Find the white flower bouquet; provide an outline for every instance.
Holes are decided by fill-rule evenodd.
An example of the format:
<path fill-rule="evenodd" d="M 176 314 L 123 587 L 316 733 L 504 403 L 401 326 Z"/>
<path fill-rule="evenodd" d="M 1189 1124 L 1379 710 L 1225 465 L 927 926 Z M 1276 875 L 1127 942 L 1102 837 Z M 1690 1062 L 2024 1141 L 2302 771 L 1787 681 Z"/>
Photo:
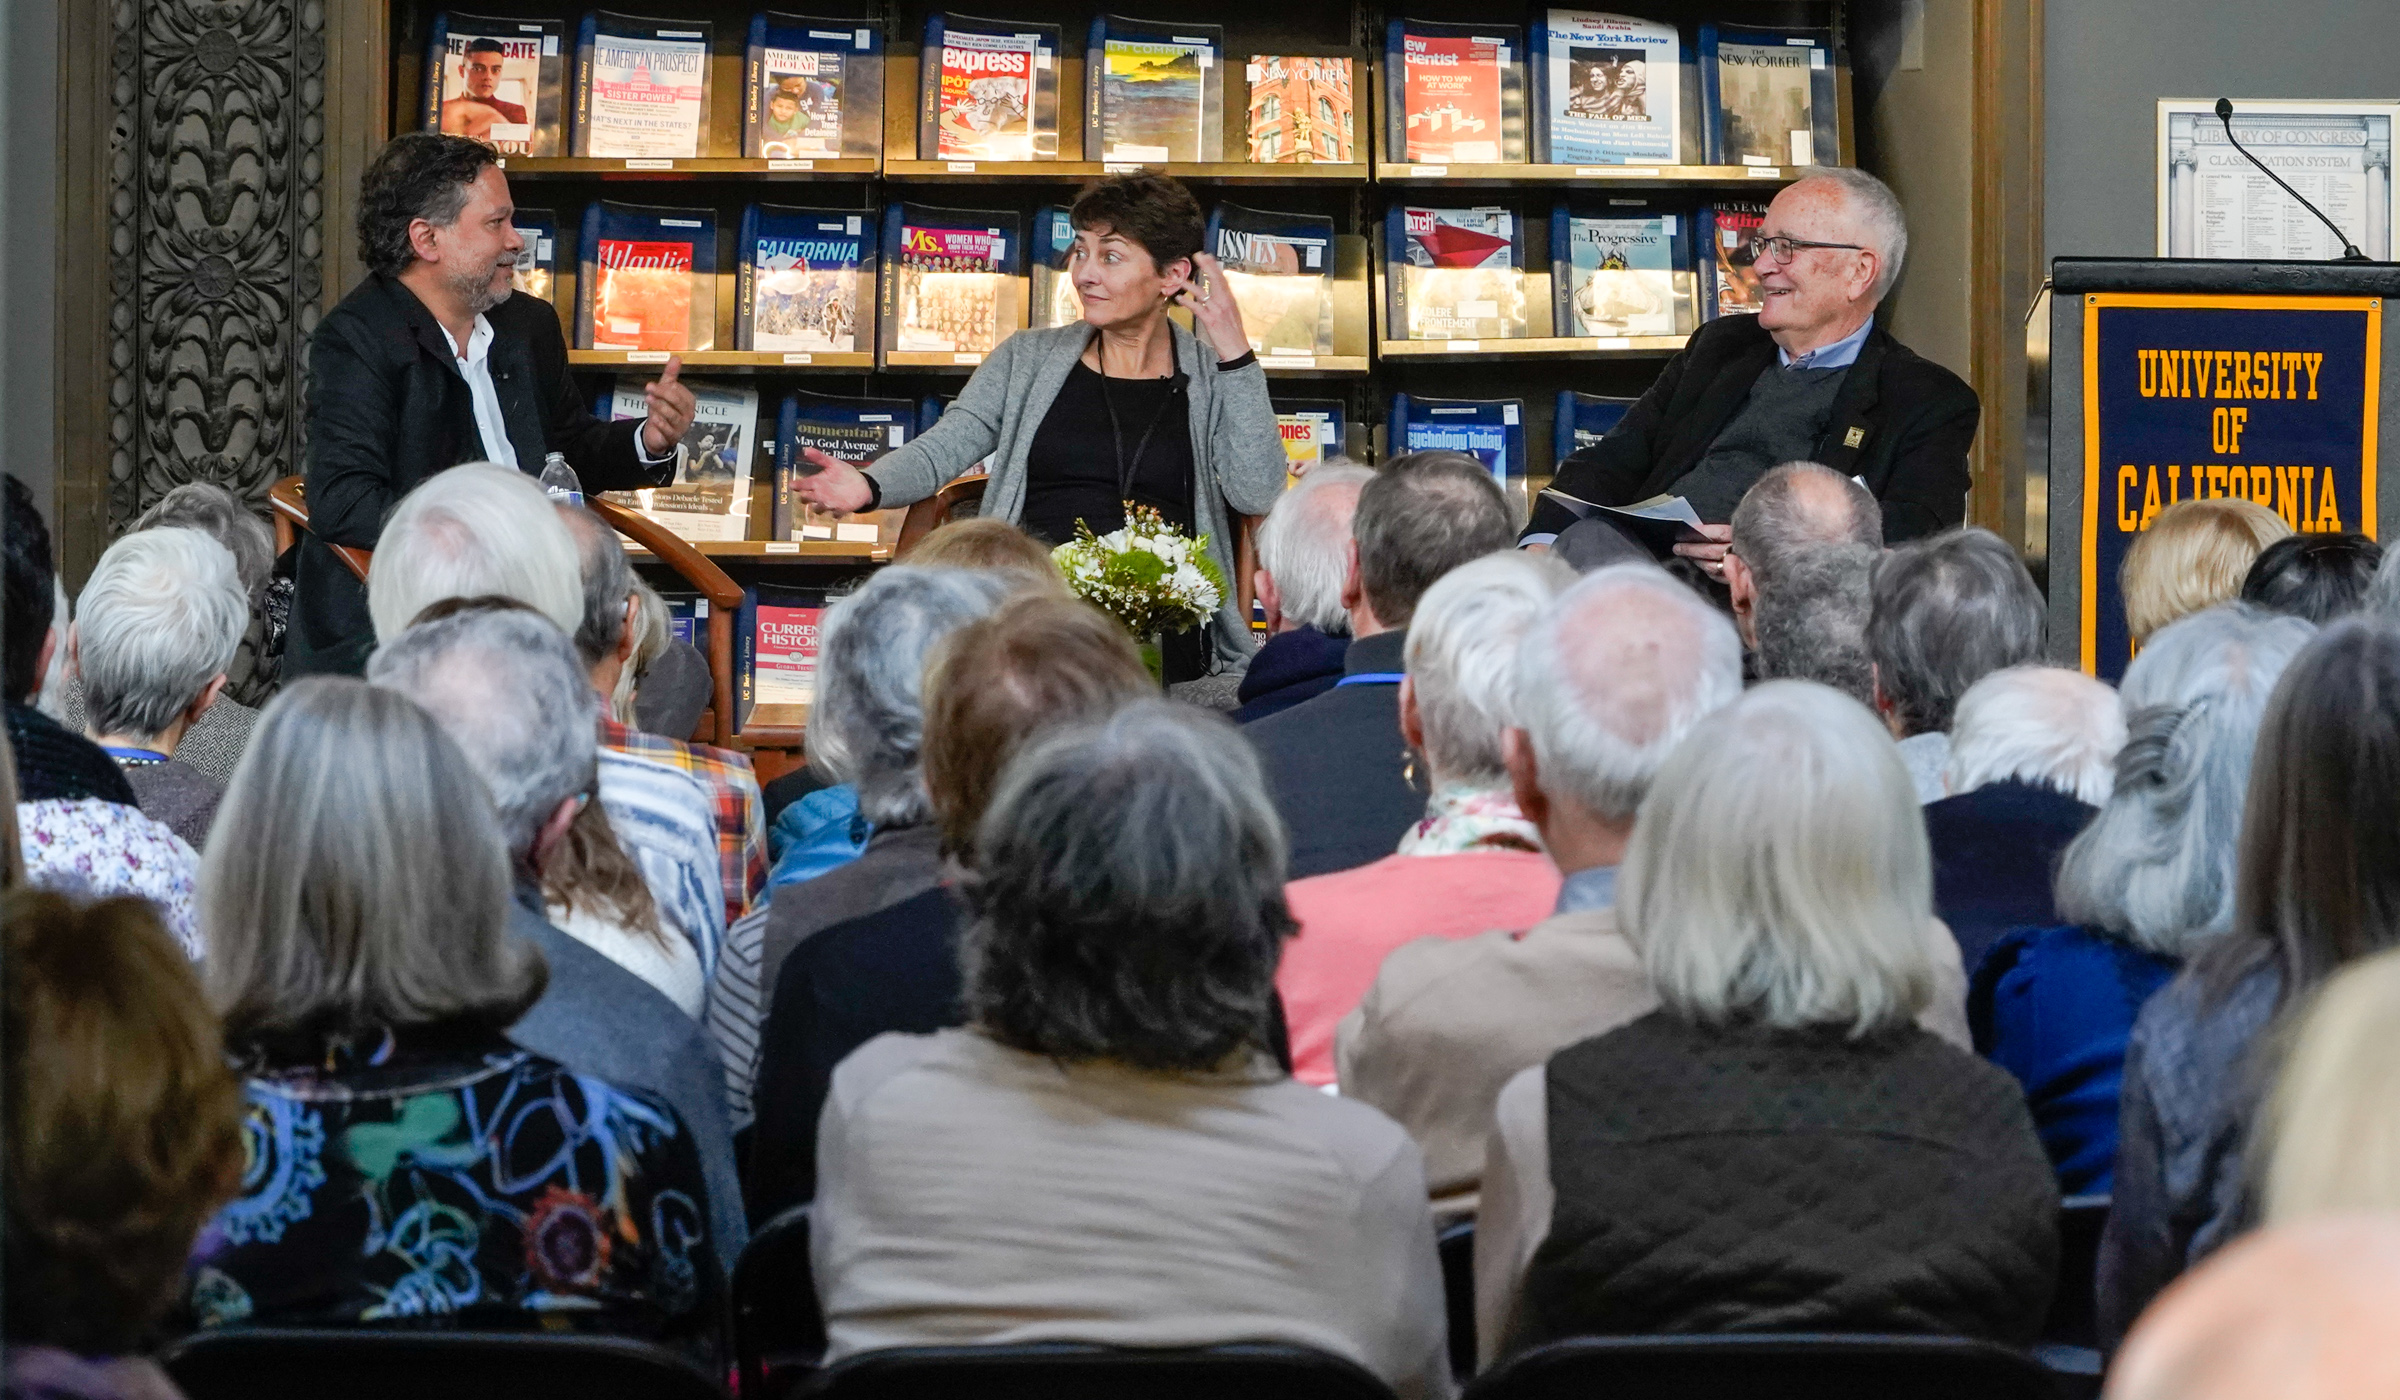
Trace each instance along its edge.
<path fill-rule="evenodd" d="M 1119 621 L 1139 643 L 1148 644 L 1161 634 L 1184 632 L 1207 623 L 1225 596 L 1226 580 L 1207 550 L 1208 537 L 1189 537 L 1166 523 L 1154 508 L 1128 503 L 1124 527 L 1104 535 L 1095 535 L 1087 524 L 1079 523 L 1076 539 L 1056 547 L 1052 556 L 1072 590 Z"/>

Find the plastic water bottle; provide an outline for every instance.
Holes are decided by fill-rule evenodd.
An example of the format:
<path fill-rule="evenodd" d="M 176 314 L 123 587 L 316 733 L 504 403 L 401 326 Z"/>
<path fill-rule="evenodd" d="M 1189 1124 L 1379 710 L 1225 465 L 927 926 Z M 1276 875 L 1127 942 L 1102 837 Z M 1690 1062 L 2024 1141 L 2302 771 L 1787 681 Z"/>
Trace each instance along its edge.
<path fill-rule="evenodd" d="M 583 495 L 578 477 L 561 452 L 548 453 L 538 484 L 556 502 L 580 506 L 583 502 Z"/>

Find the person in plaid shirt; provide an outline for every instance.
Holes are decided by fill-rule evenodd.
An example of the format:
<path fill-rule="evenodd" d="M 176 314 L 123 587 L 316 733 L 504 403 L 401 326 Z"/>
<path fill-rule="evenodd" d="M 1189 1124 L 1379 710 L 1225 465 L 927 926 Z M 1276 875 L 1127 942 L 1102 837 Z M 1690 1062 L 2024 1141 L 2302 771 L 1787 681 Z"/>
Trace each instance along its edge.
<path fill-rule="evenodd" d="M 730 924 L 749 913 L 765 890 L 768 871 L 763 799 L 750 759 L 738 753 L 643 732 L 611 718 L 605 709 L 635 643 L 633 577 L 614 530 L 587 508 L 559 508 L 578 544 L 585 610 L 573 640 L 604 703 L 598 732 L 602 749 L 686 772 L 708 789 L 720 857 L 726 923 Z"/>

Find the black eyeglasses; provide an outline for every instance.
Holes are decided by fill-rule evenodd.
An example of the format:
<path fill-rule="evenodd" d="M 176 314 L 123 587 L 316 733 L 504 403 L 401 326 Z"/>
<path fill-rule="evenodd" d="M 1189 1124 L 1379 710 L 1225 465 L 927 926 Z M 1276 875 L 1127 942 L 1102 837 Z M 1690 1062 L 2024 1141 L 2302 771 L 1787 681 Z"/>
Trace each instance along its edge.
<path fill-rule="evenodd" d="M 1799 249 L 1835 249 L 1867 251 L 1864 245 L 1796 239 L 1786 236 L 1753 237 L 1744 245 L 1753 264 L 1771 255 L 1776 263 L 1789 263 Z"/>

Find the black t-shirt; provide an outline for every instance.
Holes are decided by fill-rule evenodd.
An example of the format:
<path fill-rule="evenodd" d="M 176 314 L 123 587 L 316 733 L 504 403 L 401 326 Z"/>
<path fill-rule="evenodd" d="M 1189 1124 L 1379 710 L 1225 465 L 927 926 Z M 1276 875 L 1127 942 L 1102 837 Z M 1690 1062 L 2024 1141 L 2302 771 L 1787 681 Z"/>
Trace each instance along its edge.
<path fill-rule="evenodd" d="M 1180 374 L 1174 378 L 1107 379 L 1078 360 L 1036 431 L 1028 452 L 1026 495 L 1019 522 L 1026 531 L 1055 545 L 1073 540 L 1078 518 L 1102 535 L 1122 525 L 1124 498 L 1155 507 L 1169 524 L 1188 533 L 1194 531 L 1194 463 L 1188 420 L 1188 398 Z M 1131 489 L 1120 495 L 1119 466 L 1132 471 Z"/>

